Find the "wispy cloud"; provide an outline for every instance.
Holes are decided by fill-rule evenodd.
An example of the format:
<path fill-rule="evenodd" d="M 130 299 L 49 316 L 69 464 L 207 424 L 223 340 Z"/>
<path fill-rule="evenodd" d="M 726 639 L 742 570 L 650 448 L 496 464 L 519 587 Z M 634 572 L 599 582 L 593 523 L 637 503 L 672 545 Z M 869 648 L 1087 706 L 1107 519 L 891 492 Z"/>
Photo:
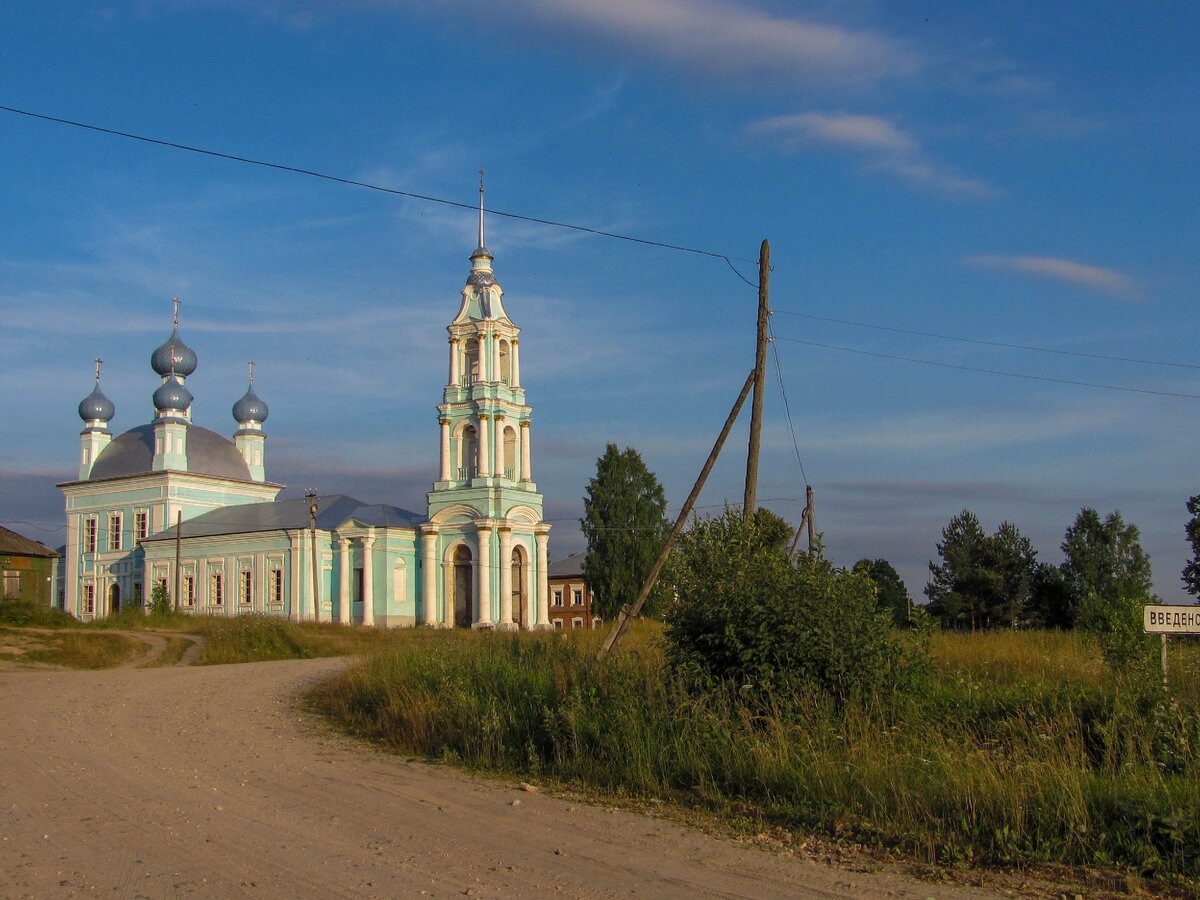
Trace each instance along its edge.
<path fill-rule="evenodd" d="M 964 258 L 963 262 L 973 266 L 1003 269 L 1069 283 L 1127 299 L 1140 299 L 1143 290 L 1133 278 L 1115 270 L 1056 257 L 1005 255 L 972 255 Z"/>
<path fill-rule="evenodd" d="M 807 112 L 763 118 L 749 123 L 745 129 L 748 136 L 768 139 L 785 152 L 797 152 L 808 146 L 822 145 L 859 154 L 867 168 L 891 173 L 915 187 L 967 199 L 983 199 L 995 196 L 998 189 L 984 181 L 963 175 L 927 155 L 916 138 L 890 121 L 881 117 L 843 113 Z"/>

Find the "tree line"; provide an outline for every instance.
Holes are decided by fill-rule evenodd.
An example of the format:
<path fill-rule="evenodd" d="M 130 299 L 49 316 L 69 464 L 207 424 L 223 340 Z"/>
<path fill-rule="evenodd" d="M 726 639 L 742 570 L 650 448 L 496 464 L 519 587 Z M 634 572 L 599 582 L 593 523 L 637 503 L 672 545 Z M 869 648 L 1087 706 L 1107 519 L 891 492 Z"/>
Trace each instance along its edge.
<path fill-rule="evenodd" d="M 1012 523 L 1005 521 L 989 536 L 974 513 L 965 509 L 947 523 L 936 546 L 939 560 L 930 562 L 926 612 L 945 627 L 968 630 L 1021 627 L 1070 629 L 1079 626 L 1101 631 L 1116 609 L 1153 601 L 1151 563 L 1140 543 L 1139 531 L 1116 511 L 1104 516 L 1091 507 L 1083 507 L 1066 531 L 1061 546 L 1065 561 L 1057 565 L 1039 561 L 1030 540 Z M 595 614 L 610 620 L 623 604 L 632 602 L 669 529 L 663 487 L 635 450 L 608 444 L 586 489 L 581 527 L 588 542 L 583 571 L 591 589 Z M 890 613 L 894 624 L 903 627 L 919 615 L 900 576 L 886 559 L 860 559 L 850 570 L 874 583 L 877 607 Z M 1189 498 L 1186 507 L 1191 516 L 1185 528 L 1193 553 L 1181 576 L 1187 591 L 1200 596 L 1200 497 Z M 755 512 L 772 538 L 787 542 L 792 526 L 763 508 Z M 666 587 L 660 584 L 646 605 L 645 614 L 657 615 L 666 607 Z"/>

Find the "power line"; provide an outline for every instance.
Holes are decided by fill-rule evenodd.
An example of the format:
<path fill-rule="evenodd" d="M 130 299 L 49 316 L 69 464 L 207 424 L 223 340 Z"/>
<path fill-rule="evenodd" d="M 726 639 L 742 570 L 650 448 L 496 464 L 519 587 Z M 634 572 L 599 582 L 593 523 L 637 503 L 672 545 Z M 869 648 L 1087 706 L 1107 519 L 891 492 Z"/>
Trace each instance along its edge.
<path fill-rule="evenodd" d="M 966 371 L 976 372 L 1029 380 L 1161 396 L 1200 400 L 1200 395 L 1105 384 L 1004 371 L 942 362 L 882 353 L 780 336 L 776 339 L 804 345 L 874 357 Z"/>
<path fill-rule="evenodd" d="M 774 313 L 813 320 L 911 335 L 949 340 L 967 343 L 1082 358 L 1189 369 L 1200 369 L 1200 365 L 1183 363 L 1170 362 L 1058 349 L 964 337 L 934 332 L 906 329 L 872 323 L 854 321 L 778 309 L 772 309 Z"/>
<path fill-rule="evenodd" d="M 778 349 L 770 319 L 768 319 L 768 331 L 770 338 L 769 342 L 772 350 L 781 395 L 792 443 L 795 459 L 798 465 L 802 480 L 805 485 L 809 484 L 804 468 L 799 449 L 793 418 L 791 414 L 785 386 Z"/>
<path fill-rule="evenodd" d="M 475 211 L 475 205 L 427 195 L 390 188 L 366 182 L 285 164 L 261 160 L 119 130 L 4 105 L 0 105 L 0 111 L 172 149 L 315 178 L 417 200 Z M 487 210 L 490 215 L 570 230 L 665 249 L 690 253 L 723 260 L 736 272 L 732 259 L 748 263 L 753 261 L 697 248 L 647 239 L 580 225 L 497 210 Z"/>

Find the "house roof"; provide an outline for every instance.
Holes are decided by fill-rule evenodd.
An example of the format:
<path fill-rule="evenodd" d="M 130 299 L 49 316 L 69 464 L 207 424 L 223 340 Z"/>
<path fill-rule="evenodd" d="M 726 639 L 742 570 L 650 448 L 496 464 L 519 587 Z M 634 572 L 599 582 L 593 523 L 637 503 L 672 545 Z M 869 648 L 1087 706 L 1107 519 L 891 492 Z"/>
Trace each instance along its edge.
<path fill-rule="evenodd" d="M 20 556 L 46 558 L 57 558 L 60 554 L 37 541 L 30 539 L 0 525 L 0 553 L 11 556 Z"/>
<path fill-rule="evenodd" d="M 309 503 L 306 497 L 294 499 L 229 506 L 197 516 L 182 523 L 182 536 L 186 538 L 283 530 L 306 529 L 310 527 Z M 411 528 L 427 520 L 424 516 L 401 508 L 384 504 L 364 504 L 355 498 L 340 494 L 317 497 L 318 511 L 316 523 L 318 530 L 333 530 L 352 520 L 366 526 Z M 175 538 L 174 526 L 149 536 L 146 541 L 170 540 Z"/>
<path fill-rule="evenodd" d="M 582 577 L 582 568 L 586 552 L 579 552 L 549 564 L 547 572 L 549 578 Z"/>

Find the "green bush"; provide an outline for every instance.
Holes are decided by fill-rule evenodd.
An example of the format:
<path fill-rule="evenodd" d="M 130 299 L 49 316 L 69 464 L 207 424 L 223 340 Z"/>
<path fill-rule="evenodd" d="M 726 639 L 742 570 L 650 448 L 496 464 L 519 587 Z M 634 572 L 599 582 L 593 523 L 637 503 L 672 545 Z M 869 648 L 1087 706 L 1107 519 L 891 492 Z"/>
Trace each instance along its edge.
<path fill-rule="evenodd" d="M 149 614 L 156 616 L 168 616 L 172 611 L 172 603 L 171 596 L 165 585 L 160 582 L 156 582 L 152 591 L 149 607 Z"/>
<path fill-rule="evenodd" d="M 788 695 L 818 690 L 838 700 L 911 689 L 924 669 L 921 640 L 904 640 L 893 631 L 890 612 L 879 610 L 870 576 L 837 568 L 819 554 L 804 557 L 793 567 L 771 521 L 759 515 L 747 523 L 738 511 L 727 508 L 721 516 L 698 521 L 682 536 L 672 562 L 671 576 L 677 593 L 666 616 L 666 654 L 672 668 L 698 682 L 731 684 L 748 693 Z"/>

